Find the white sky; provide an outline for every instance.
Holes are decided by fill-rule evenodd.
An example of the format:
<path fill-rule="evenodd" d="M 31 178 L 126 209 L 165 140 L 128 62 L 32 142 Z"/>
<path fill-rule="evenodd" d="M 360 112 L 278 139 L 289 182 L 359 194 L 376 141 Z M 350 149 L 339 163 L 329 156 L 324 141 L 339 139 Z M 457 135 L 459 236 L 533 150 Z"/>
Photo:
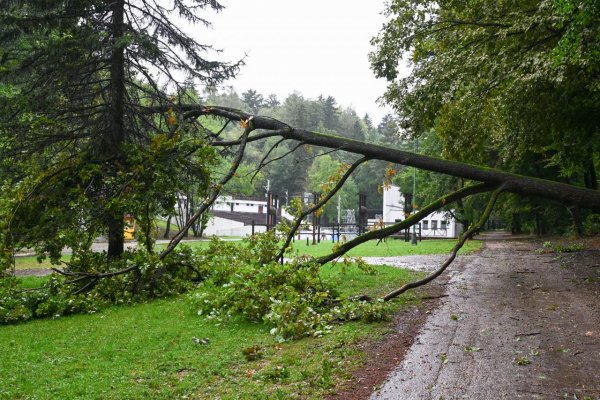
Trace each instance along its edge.
<path fill-rule="evenodd" d="M 389 109 L 381 108 L 375 101 L 385 92 L 385 80 L 376 80 L 369 66 L 368 54 L 371 50 L 370 39 L 378 33 L 383 23 L 384 0 L 359 1 L 355 0 L 222 0 L 227 9 L 209 18 L 213 25 L 211 30 L 200 29 L 197 39 L 202 43 L 211 44 L 223 50 L 223 54 L 218 58 L 232 61 L 241 59 L 246 53 L 245 65 L 236 79 L 227 82 L 240 94 L 248 89 L 253 89 L 266 96 L 274 92 L 281 101 L 295 90 L 308 98 L 317 98 L 320 94 L 333 96 L 341 107 L 352 106 L 361 117 L 368 112 L 376 124 Z"/>

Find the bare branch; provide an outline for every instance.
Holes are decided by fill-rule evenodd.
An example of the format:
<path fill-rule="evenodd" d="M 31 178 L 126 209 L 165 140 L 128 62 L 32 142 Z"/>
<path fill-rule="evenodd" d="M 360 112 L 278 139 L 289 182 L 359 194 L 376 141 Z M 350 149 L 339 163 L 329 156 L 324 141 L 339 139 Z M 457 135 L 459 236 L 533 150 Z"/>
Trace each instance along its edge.
<path fill-rule="evenodd" d="M 403 229 L 410 227 L 414 225 L 431 213 L 459 199 L 476 194 L 493 190 L 495 186 L 484 183 L 480 183 L 469 186 L 456 191 L 444 196 L 429 204 L 419 211 L 408 218 L 402 221 L 381 229 L 370 231 L 357 237 L 354 239 L 345 243 L 336 250 L 329 254 L 316 259 L 317 262 L 322 265 L 335 259 L 344 254 L 353 248 L 367 241 L 374 239 L 381 239 L 398 232 Z"/>
<path fill-rule="evenodd" d="M 366 156 L 353 163 L 338 182 L 334 188 L 328 192 L 328 194 L 316 204 L 302 212 L 294 221 L 294 225 L 289 232 L 285 242 L 276 256 L 277 261 L 282 258 L 293 237 L 300 226 L 304 218 L 322 207 L 341 189 L 347 180 L 359 165 L 369 160 Z"/>
<path fill-rule="evenodd" d="M 485 210 L 478 222 L 461 235 L 452 250 L 450 256 L 434 273 L 418 281 L 408 283 L 384 296 L 383 300 L 388 301 L 400 295 L 408 290 L 427 284 L 442 274 L 449 265 L 453 262 L 456 257 L 458 252 L 469 238 L 478 232 L 485 223 L 489 217 L 499 196 L 503 191 L 502 186 L 493 192 Z"/>

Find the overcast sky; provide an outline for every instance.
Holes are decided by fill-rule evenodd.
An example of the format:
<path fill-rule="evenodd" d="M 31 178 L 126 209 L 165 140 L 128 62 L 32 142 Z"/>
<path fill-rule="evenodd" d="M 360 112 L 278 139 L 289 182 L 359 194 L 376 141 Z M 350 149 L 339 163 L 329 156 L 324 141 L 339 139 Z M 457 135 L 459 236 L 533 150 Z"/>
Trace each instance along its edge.
<path fill-rule="evenodd" d="M 245 65 L 236 79 L 229 82 L 240 94 L 248 89 L 254 89 L 265 96 L 274 93 L 282 100 L 295 90 L 309 98 L 317 98 L 320 94 L 334 96 L 341 107 L 352 106 L 361 117 L 367 112 L 377 123 L 387 111 L 376 104 L 376 99 L 385 92 L 386 81 L 376 79 L 369 67 L 368 54 L 371 49 L 370 39 L 378 33 L 384 21 L 382 14 L 384 0 L 359 1 L 355 0 L 222 0 L 227 9 L 209 18 L 213 24 L 212 30 L 199 29 L 197 37 L 201 43 L 209 43 L 224 50 L 221 59 L 238 60 L 246 54 Z"/>

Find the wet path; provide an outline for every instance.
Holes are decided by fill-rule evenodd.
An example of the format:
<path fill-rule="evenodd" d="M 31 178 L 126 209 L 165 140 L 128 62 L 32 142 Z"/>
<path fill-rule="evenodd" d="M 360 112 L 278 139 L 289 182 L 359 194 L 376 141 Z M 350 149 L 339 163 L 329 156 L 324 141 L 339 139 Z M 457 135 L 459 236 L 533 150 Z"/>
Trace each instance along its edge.
<path fill-rule="evenodd" d="M 396 399 L 553 399 L 567 397 L 571 399 L 600 399 L 600 252 L 588 251 L 571 254 L 536 254 L 534 245 L 529 241 L 496 240 L 488 237 L 485 250 L 476 255 L 461 257 L 451 276 L 448 286 L 448 296 L 428 320 L 401 364 L 376 393 L 372 395 L 371 400 Z"/>

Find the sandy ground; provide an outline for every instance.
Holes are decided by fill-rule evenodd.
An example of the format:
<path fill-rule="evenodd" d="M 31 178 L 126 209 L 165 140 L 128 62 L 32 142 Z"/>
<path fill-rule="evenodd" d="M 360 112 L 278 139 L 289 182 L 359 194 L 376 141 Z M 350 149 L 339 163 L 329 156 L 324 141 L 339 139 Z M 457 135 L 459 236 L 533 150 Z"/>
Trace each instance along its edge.
<path fill-rule="evenodd" d="M 539 254 L 533 250 L 540 247 L 540 242 L 524 240 L 509 240 L 505 237 L 488 237 L 483 251 L 475 255 L 462 257 L 451 269 L 445 297 L 440 300 L 440 306 L 430 314 L 408 348 L 400 348 L 399 364 L 371 396 L 372 400 L 397 399 L 559 399 L 600 399 L 600 251 Z"/>

